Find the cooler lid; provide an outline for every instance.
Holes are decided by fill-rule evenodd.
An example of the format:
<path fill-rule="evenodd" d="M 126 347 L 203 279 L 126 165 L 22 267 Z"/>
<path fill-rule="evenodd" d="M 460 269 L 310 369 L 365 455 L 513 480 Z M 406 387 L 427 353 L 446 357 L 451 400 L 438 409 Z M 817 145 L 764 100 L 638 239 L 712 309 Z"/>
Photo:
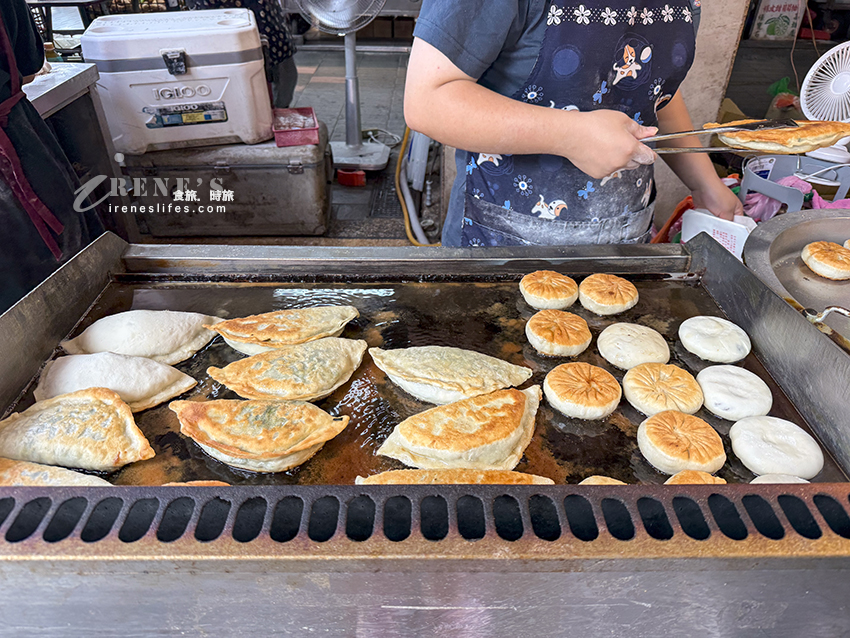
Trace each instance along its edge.
<path fill-rule="evenodd" d="M 249 9 L 240 8 L 102 16 L 93 21 L 82 37 L 82 48 L 85 59 L 91 62 L 160 58 L 164 49 L 184 49 L 189 56 L 261 50 L 260 36 L 253 13 Z"/>

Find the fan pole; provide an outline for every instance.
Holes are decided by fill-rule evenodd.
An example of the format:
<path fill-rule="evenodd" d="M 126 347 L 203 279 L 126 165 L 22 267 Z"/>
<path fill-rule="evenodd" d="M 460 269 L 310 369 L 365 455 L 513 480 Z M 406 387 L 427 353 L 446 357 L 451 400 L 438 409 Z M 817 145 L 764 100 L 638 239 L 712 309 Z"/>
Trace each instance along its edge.
<path fill-rule="evenodd" d="M 362 145 L 362 136 L 359 89 L 359 83 L 356 71 L 356 32 L 345 33 L 346 100 L 346 144 L 353 149 L 359 149 Z"/>

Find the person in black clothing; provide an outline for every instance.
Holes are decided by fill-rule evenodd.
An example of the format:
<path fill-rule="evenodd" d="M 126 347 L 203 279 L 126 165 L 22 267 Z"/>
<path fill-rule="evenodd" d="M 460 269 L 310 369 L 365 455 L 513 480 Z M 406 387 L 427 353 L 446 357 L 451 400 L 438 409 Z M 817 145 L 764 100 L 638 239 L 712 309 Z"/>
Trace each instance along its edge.
<path fill-rule="evenodd" d="M 266 37 L 269 43 L 269 53 L 268 64 L 271 78 L 274 108 L 287 108 L 292 100 L 298 77 L 297 69 L 293 57 L 296 51 L 289 28 L 278 0 L 194 0 L 190 5 L 192 9 L 222 9 L 243 8 L 251 10 L 254 14 L 260 34 Z"/>
<path fill-rule="evenodd" d="M 78 179 L 54 135 L 19 88 L 41 69 L 44 61 L 43 46 L 25 0 L 2 0 L 0 6 L 0 155 L 0 313 L 4 312 L 104 231 L 102 224 L 93 211 L 79 212 L 74 210 L 74 193 L 78 186 Z"/>

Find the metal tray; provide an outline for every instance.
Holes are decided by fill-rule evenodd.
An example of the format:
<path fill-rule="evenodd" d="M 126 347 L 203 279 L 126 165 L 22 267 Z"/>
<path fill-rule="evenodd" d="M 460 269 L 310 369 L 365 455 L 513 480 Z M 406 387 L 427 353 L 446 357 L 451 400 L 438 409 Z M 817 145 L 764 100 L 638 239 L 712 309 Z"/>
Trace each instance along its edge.
<path fill-rule="evenodd" d="M 838 209 L 819 209 L 802 211 L 780 215 L 759 225 L 749 237 L 744 249 L 744 262 L 775 292 L 798 309 L 811 308 L 820 313 L 826 307 L 834 305 L 850 308 L 850 281 L 832 281 L 814 274 L 803 262 L 800 256 L 803 247 L 814 241 L 831 241 L 842 245 L 850 236 L 850 210 Z M 834 314 L 826 319 L 825 324 L 844 338 L 838 341 L 846 347 L 850 338 L 850 318 Z"/>

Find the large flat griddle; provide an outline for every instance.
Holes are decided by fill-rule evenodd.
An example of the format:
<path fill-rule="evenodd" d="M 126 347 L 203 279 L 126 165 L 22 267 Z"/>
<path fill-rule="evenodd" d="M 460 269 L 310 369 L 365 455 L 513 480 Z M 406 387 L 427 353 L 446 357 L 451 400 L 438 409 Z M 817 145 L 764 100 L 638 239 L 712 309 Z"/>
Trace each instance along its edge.
<path fill-rule="evenodd" d="M 131 309 L 191 311 L 231 318 L 283 309 L 326 305 L 354 305 L 361 316 L 349 324 L 342 336 L 387 349 L 429 345 L 455 346 L 487 354 L 533 369 L 534 375 L 527 385 L 541 385 L 547 372 L 561 363 L 575 359 L 605 368 L 621 381 L 624 374 L 599 356 L 595 339 L 608 325 L 622 321 L 650 326 L 663 334 L 671 350 L 671 362 L 695 374 L 709 364 L 683 349 L 676 333 L 683 320 L 696 315 L 724 315 L 696 277 L 638 274 L 630 277 L 640 292 L 640 304 L 625 313 L 610 317 L 596 316 L 576 303 L 570 310 L 587 321 L 595 340 L 577 359 L 542 356 L 529 345 L 524 333 L 525 324 L 535 311 L 520 297 L 517 280 L 494 281 L 487 278 L 458 276 L 451 281 L 363 281 L 353 272 L 346 283 L 331 281 L 281 281 L 273 283 L 189 282 L 132 283 L 136 276 L 120 276 L 110 284 L 71 334 L 75 335 L 100 317 Z M 353 485 L 355 477 L 405 467 L 400 462 L 376 455 L 377 450 L 400 420 L 434 406 L 413 398 L 388 380 L 367 355 L 351 380 L 317 405 L 334 415 L 349 414 L 351 424 L 308 462 L 287 472 L 268 474 L 240 471 L 209 457 L 193 441 L 180 434 L 178 420 L 166 404 L 136 414 L 136 422 L 155 448 L 155 458 L 130 465 L 106 478 L 120 485 L 160 485 L 167 482 L 213 479 L 236 485 L 319 484 Z M 538 413 L 535 435 L 518 470 L 552 478 L 557 484 L 576 483 L 590 475 L 605 474 L 631 484 L 660 484 L 668 477 L 652 468 L 639 452 L 636 441 L 637 427 L 644 418 L 624 398 L 616 412 L 605 420 L 589 421 L 567 418 L 543 402 Z M 200 381 L 198 386 L 179 398 L 193 400 L 241 398 L 211 378 L 205 373 L 209 366 L 221 367 L 244 357 L 217 336 L 206 348 L 176 367 Z M 732 424 L 703 409 L 697 413 L 722 435 L 729 461 L 718 474 L 730 483 L 748 482 L 755 476 L 733 455 L 727 434 Z M 808 426 L 756 357 L 751 354 L 742 364 L 770 384 L 776 402 L 771 414 Z M 846 476 L 830 457 L 817 481 L 843 481 Z M 16 408 L 23 409 L 33 400 L 29 392 Z"/>
<path fill-rule="evenodd" d="M 658 485 L 664 478 L 644 462 L 633 437 L 641 418 L 625 401 L 611 418 L 591 423 L 566 419 L 542 403 L 533 440 L 518 469 L 554 478 L 554 486 L 355 486 L 353 478 L 401 465 L 373 453 L 398 421 L 427 407 L 389 383 L 367 358 L 350 382 L 320 404 L 325 410 L 352 415 L 352 423 L 313 459 L 291 472 L 264 476 L 232 470 L 210 458 L 177 431 L 177 422 L 165 406 L 137 414 L 137 420 L 158 456 L 106 477 L 122 488 L 0 488 L 0 572 L 6 586 L 1 604 L 19 636 L 221 635 L 492 636 L 563 635 L 566 627 L 580 635 L 709 635 L 836 636 L 850 631 L 846 605 L 850 591 L 850 444 L 845 381 L 850 377 L 850 356 L 712 240 L 702 235 L 680 246 L 634 246 L 486 249 L 328 249 L 228 246 L 130 246 L 107 234 L 0 318 L 0 410 L 31 403 L 30 386 L 59 343 L 101 316 L 133 308 L 164 308 L 233 316 L 320 303 L 353 303 L 362 313 L 342 335 L 388 348 L 430 344 L 458 345 L 532 367 L 536 384 L 560 360 L 541 357 L 528 347 L 522 329 L 531 312 L 516 292 L 521 275 L 545 267 L 580 277 L 593 272 L 620 273 L 636 283 L 642 297 L 638 307 L 609 320 L 574 309 L 589 321 L 594 337 L 614 320 L 641 322 L 662 332 L 671 346 L 673 362 L 695 373 L 705 364 L 682 350 L 675 336 L 680 321 L 697 314 L 724 315 L 748 331 L 755 350 L 742 364 L 766 380 L 774 393 L 774 413 L 804 426 L 816 436 L 829 456 L 824 471 L 812 485 L 748 485 L 751 474 L 729 453 L 728 423 L 699 411 L 723 436 L 730 458 L 721 473 L 729 485 Z M 230 362 L 240 356 L 217 339 L 179 367 L 201 381 L 186 397 L 200 399 L 235 396 L 205 376 L 206 367 Z M 233 487 L 160 487 L 168 479 L 222 478 Z M 573 483 L 592 473 L 610 474 L 632 486 L 578 486 Z M 623 376 L 598 357 L 595 341 L 580 358 Z"/>

